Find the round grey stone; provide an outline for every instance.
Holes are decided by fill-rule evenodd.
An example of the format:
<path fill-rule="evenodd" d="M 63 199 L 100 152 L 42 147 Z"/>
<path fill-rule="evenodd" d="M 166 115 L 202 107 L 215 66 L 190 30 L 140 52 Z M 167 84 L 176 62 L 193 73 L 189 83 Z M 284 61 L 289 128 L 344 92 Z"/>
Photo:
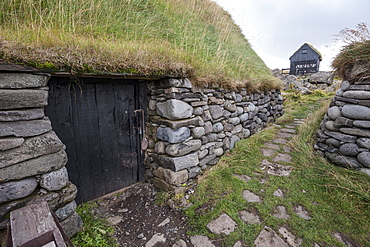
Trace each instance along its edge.
<path fill-rule="evenodd" d="M 235 112 L 237 109 L 236 105 L 231 103 L 230 101 L 226 101 L 224 105 L 224 108 L 229 111 L 231 112 Z"/>
<path fill-rule="evenodd" d="M 55 215 L 57 216 L 59 220 L 63 220 L 67 218 L 69 216 L 73 214 L 76 209 L 77 205 L 75 201 L 73 201 L 69 203 L 60 208 L 55 211 Z"/>
<path fill-rule="evenodd" d="M 328 114 L 329 118 L 333 120 L 337 119 L 337 118 L 342 116 L 342 114 L 338 106 L 334 106 L 328 109 Z"/>
<path fill-rule="evenodd" d="M 347 81 L 342 81 L 341 86 L 340 84 L 340 89 L 344 91 L 345 91 L 349 90 L 350 86 L 350 83 Z"/>
<path fill-rule="evenodd" d="M 160 154 L 164 154 L 165 152 L 165 142 L 161 141 L 160 141 L 156 143 L 154 148 L 156 153 Z"/>
<path fill-rule="evenodd" d="M 238 136 L 234 135 L 230 138 L 230 150 L 233 149 L 236 143 L 236 142 L 240 141 L 240 138 Z"/>
<path fill-rule="evenodd" d="M 250 130 L 248 129 L 244 129 L 243 132 L 243 138 L 248 138 L 251 134 Z"/>
<path fill-rule="evenodd" d="M 368 168 L 370 168 L 370 152 L 364 152 L 360 153 L 357 157 L 358 161 L 364 166 Z"/>
<path fill-rule="evenodd" d="M 325 123 L 325 127 L 329 130 L 333 131 L 337 129 L 334 127 L 334 121 L 328 121 Z"/>
<path fill-rule="evenodd" d="M 213 153 L 217 156 L 222 156 L 224 152 L 223 148 L 219 147 L 221 148 L 217 148 L 213 150 Z"/>
<path fill-rule="evenodd" d="M 66 167 L 64 167 L 60 169 L 46 174 L 41 175 L 40 186 L 43 188 L 49 191 L 54 191 L 59 190 L 65 187 L 66 186 L 68 181 L 69 181 L 68 174 Z"/>
<path fill-rule="evenodd" d="M 194 115 L 198 116 L 202 115 L 204 111 L 202 107 L 199 107 L 195 108 L 193 113 Z"/>
<path fill-rule="evenodd" d="M 356 141 L 357 144 L 361 147 L 365 148 L 370 149 L 370 138 L 358 138 Z"/>
<path fill-rule="evenodd" d="M 239 118 L 241 122 L 246 122 L 249 118 L 249 114 L 247 113 L 245 113 L 241 115 L 240 114 Z"/>
<path fill-rule="evenodd" d="M 213 132 L 217 132 L 216 133 L 223 131 L 223 125 L 221 123 L 217 123 L 213 125 Z"/>
<path fill-rule="evenodd" d="M 192 134 L 194 138 L 199 138 L 205 134 L 205 131 L 204 127 L 194 127 L 196 128 L 192 128 Z"/>
<path fill-rule="evenodd" d="M 8 182 L 6 183 L 0 184 L 0 203 L 2 203 L 18 199 L 23 198 L 31 194 L 36 188 L 38 184 L 36 178 L 34 177 L 30 177 L 21 180 Z"/>
<path fill-rule="evenodd" d="M 370 108 L 365 106 L 359 105 L 345 105 L 344 107 L 343 105 L 342 112 L 343 116 L 353 119 L 360 120 L 370 120 Z"/>
<path fill-rule="evenodd" d="M 231 124 L 236 125 L 240 123 L 240 118 L 238 117 L 232 117 L 234 118 L 229 118 L 228 122 Z"/>
<path fill-rule="evenodd" d="M 340 146 L 339 150 L 343 155 L 350 156 L 357 156 L 359 153 L 359 148 L 357 144 L 353 143 L 347 143 Z"/>
<path fill-rule="evenodd" d="M 340 141 L 336 139 L 332 138 L 330 138 L 326 140 L 326 144 L 330 146 L 337 147 L 337 148 L 340 147 Z"/>

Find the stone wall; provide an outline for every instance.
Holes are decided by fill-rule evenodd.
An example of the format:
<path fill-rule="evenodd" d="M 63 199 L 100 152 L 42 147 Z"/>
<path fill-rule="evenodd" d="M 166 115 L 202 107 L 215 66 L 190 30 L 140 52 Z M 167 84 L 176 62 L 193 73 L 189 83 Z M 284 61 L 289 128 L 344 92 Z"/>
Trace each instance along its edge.
<path fill-rule="evenodd" d="M 278 90 L 273 90 L 266 92 L 249 93 L 246 89 L 242 88 L 234 91 L 223 89 L 218 87 L 202 89 L 193 87 L 191 82 L 187 79 L 166 79 L 159 82 L 152 82 L 149 86 L 147 136 L 149 142 L 146 160 L 146 178 L 153 181 L 156 187 L 170 191 L 182 192 L 186 185 L 190 184 L 208 167 L 215 165 L 223 154 L 234 147 L 235 143 L 241 139 L 246 138 L 260 130 L 283 114 L 283 98 Z"/>
<path fill-rule="evenodd" d="M 329 109 L 323 120 L 317 133 L 317 142 L 315 147 L 320 153 L 328 158 L 334 164 L 348 168 L 358 169 L 370 175 L 370 82 L 353 82 L 343 81 L 340 87 L 332 101 Z"/>
<path fill-rule="evenodd" d="M 47 84 L 50 76 L 43 74 L 20 73 L 0 73 L 0 231 L 5 229 L 8 222 L 10 211 L 40 200 L 46 200 L 59 219 L 67 234 L 71 236 L 78 232 L 82 225 L 82 221 L 75 211 L 76 205 L 74 199 L 78 189 L 69 181 L 66 167 L 67 157 L 64 145 L 53 131 L 49 119 L 45 116 L 43 107 L 47 105 L 48 95 L 48 89 Z"/>

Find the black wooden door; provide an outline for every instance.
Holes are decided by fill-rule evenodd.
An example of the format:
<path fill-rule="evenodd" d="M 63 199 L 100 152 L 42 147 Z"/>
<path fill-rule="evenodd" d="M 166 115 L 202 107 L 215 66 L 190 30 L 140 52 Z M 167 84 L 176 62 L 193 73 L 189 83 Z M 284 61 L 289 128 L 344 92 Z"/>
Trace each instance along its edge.
<path fill-rule="evenodd" d="M 81 203 L 125 187 L 141 180 L 143 176 L 142 152 L 140 142 L 143 137 L 143 129 L 145 121 L 145 92 L 146 86 L 136 81 L 129 80 L 97 79 L 80 79 L 76 82 L 63 78 L 53 77 L 49 82 L 49 104 L 46 108 L 46 114 L 51 120 L 53 129 L 66 146 L 68 157 L 67 167 L 70 179 L 78 188 L 77 202 Z"/>

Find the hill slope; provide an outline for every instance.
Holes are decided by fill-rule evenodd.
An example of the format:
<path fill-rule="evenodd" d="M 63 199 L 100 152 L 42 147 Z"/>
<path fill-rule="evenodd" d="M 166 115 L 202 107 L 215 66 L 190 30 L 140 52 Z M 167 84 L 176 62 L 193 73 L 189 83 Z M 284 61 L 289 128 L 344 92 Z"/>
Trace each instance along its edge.
<path fill-rule="evenodd" d="M 258 57 L 231 18 L 221 7 L 209 0 L 112 0 L 108 1 L 90 0 L 6 0 L 0 2 L 0 59 L 24 63 L 46 70 L 65 70 L 73 73 L 104 72 L 127 73 L 148 76 L 168 74 L 193 78 L 199 84 L 220 83 L 235 87 L 235 82 L 247 82 L 250 87 L 263 89 L 279 87 L 279 82 L 274 78 L 262 60 Z"/>

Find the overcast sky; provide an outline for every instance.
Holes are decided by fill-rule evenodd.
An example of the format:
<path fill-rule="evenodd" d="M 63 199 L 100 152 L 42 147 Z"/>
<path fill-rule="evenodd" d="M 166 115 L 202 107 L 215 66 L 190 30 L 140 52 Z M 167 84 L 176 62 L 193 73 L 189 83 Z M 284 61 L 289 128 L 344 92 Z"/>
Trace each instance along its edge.
<path fill-rule="evenodd" d="M 341 47 L 333 42 L 334 35 L 338 34 L 344 28 L 348 28 L 355 29 L 357 24 L 364 21 L 370 28 L 370 0 L 213 0 L 231 14 L 235 22 L 239 25 L 255 51 L 264 61 L 269 68 L 289 68 L 289 58 L 303 43 L 308 43 L 314 46 L 322 55 L 323 60 L 320 65 L 320 70 L 323 71 L 331 70 L 330 64 L 333 58 L 338 52 Z"/>

